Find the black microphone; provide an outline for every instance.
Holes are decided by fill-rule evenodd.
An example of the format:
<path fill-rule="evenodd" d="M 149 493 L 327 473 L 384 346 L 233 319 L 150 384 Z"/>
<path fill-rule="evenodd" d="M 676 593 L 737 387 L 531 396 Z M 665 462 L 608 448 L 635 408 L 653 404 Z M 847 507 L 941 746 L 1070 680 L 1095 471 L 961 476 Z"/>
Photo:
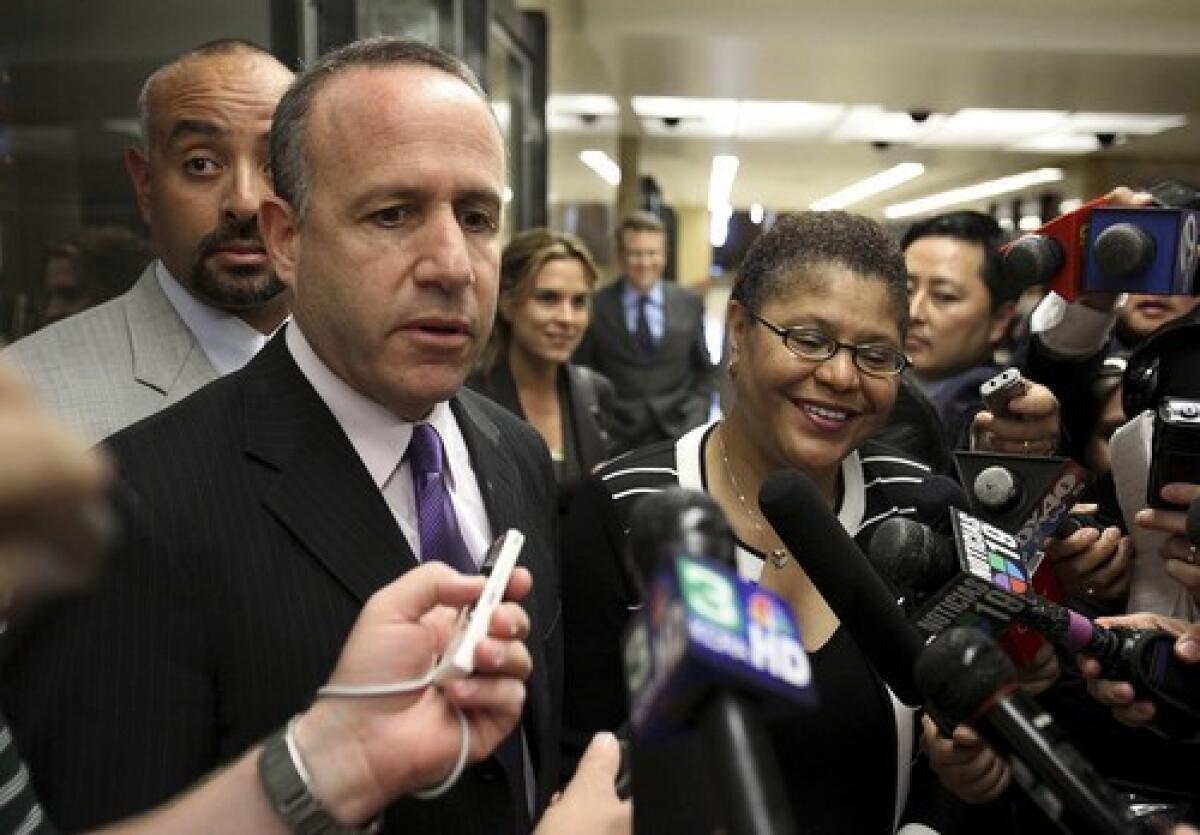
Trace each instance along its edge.
<path fill-rule="evenodd" d="M 954 724 L 965 723 L 977 727 L 988 741 L 1009 756 L 1012 776 L 1053 821 L 1069 831 L 1102 835 L 1124 835 L 1155 831 L 1151 825 L 1139 819 L 1068 740 L 1050 716 L 1019 688 L 1015 668 L 1003 651 L 991 640 L 976 630 L 956 626 L 940 634 L 919 656 L 913 673 L 931 711 Z"/>
<path fill-rule="evenodd" d="M 901 516 L 893 516 L 879 524 L 870 541 L 866 555 L 877 573 L 894 586 L 905 612 L 911 616 L 953 575 L 957 567 L 956 557 L 948 539 L 939 535 L 929 526 Z"/>
<path fill-rule="evenodd" d="M 912 499 L 915 514 L 918 518 L 931 520 L 930 525 L 935 532 L 947 535 L 951 529 L 950 508 L 954 507 L 965 511 L 969 510 L 968 496 L 958 482 L 951 478 L 941 475 L 932 475 L 921 482 L 920 489 Z"/>
<path fill-rule="evenodd" d="M 834 515 L 812 481 L 797 471 L 789 470 L 772 473 L 764 483 L 759 495 L 760 509 L 786 548 L 793 555 L 854 639 L 865 656 L 900 700 L 912 707 L 921 705 L 921 696 L 912 679 L 912 666 L 924 643 L 923 637 L 905 617 L 894 596 Z"/>
<path fill-rule="evenodd" d="M 1100 661 L 1107 677 L 1132 682 L 1140 697 L 1156 702 L 1156 715 L 1152 727 L 1168 737 L 1189 737 L 1200 727 L 1200 665 L 1181 663 L 1174 656 L 1175 637 L 1163 631 L 1103 627 L 1069 608 L 1028 591 L 1013 592 L 1014 578 L 995 567 L 1019 568 L 997 539 L 1003 532 L 990 531 L 967 514 L 952 513 L 958 520 L 954 544 L 913 519 L 888 519 L 877 532 L 870 546 L 870 561 L 880 574 L 900 587 L 900 591 L 923 601 L 913 617 L 918 627 L 934 635 L 952 625 L 977 624 L 994 633 L 1014 622 L 1027 626 L 1070 655 L 1088 655 Z M 978 527 L 986 536 L 963 536 Z"/>
<path fill-rule="evenodd" d="M 660 705 L 684 705 L 699 733 L 704 767 L 715 785 L 717 806 L 725 831 L 735 835 L 789 835 L 796 832 L 789 802 L 755 695 L 759 681 L 735 680 L 732 671 L 711 660 L 699 661 L 688 651 L 696 638 L 672 632 L 669 613 L 660 629 L 651 625 L 649 637 L 641 619 L 634 620 L 624 642 L 628 676 L 633 690 L 633 721 L 648 738 L 655 731 L 654 712 Z M 730 611 L 743 623 L 752 619 L 737 596 L 734 584 L 735 552 L 732 530 L 719 506 L 704 493 L 676 488 L 646 495 L 633 509 L 625 561 L 643 595 L 655 596 L 646 609 L 678 609 L 684 604 L 677 591 L 673 603 L 659 582 L 651 585 L 662 566 L 674 560 L 676 568 L 685 561 L 690 583 L 702 585 L 714 598 L 703 605 Z M 635 786 L 644 785 L 639 776 L 680 800 L 678 789 L 634 766 Z M 648 647 L 671 645 L 675 650 L 670 659 L 657 658 L 657 666 L 645 662 Z M 704 569 L 693 561 L 699 556 L 719 563 L 731 577 L 727 580 L 710 568 L 706 577 L 696 578 Z M 730 649 L 709 647 L 708 652 L 728 657 Z M 751 665 L 758 665 L 753 648 L 748 653 Z M 765 589 L 758 597 L 765 606 L 768 593 Z M 766 683 L 768 673 L 752 671 Z M 635 799 L 635 812 L 647 802 Z"/>
<path fill-rule="evenodd" d="M 673 488 L 645 495 L 637 502 L 632 513 L 625 549 L 625 565 L 640 596 L 644 599 L 647 582 L 662 563 L 677 554 L 701 555 L 736 571 L 736 564 L 734 537 L 728 521 L 719 506 L 707 494 L 680 488 Z"/>

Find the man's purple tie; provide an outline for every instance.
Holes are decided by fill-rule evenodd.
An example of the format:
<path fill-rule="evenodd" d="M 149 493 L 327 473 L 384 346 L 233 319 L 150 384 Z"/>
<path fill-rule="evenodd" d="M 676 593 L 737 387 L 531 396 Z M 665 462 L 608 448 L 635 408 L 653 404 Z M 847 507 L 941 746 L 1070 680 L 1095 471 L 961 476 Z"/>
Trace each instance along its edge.
<path fill-rule="evenodd" d="M 432 424 L 415 424 L 407 455 L 412 472 L 420 542 L 423 561 L 436 560 L 442 561 L 464 573 L 477 574 L 477 567 L 467 551 L 445 480 L 444 449 L 440 436 Z"/>

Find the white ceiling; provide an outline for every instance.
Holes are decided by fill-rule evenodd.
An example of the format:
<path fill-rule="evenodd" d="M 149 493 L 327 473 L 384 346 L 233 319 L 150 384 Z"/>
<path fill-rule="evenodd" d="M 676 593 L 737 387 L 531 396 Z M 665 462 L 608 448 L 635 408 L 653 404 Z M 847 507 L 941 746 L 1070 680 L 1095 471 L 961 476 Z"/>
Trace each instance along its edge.
<path fill-rule="evenodd" d="M 924 163 L 926 175 L 853 208 L 878 214 L 886 204 L 1045 165 L 1061 165 L 1069 174 L 1060 191 L 1070 197 L 1081 181 L 1080 171 L 1117 170 L 1125 160 L 1136 160 L 1136 171 L 1190 174 L 1200 171 L 1200 2 L 1186 0 L 837 0 L 530 0 L 522 6 L 545 9 L 551 21 L 551 94 L 603 94 L 617 98 L 619 114 L 599 120 L 588 132 L 551 132 L 550 191 L 557 199 L 612 201 L 613 191 L 577 159 L 581 149 L 601 148 L 617 159 L 618 133 L 640 136 L 640 171 L 655 176 L 670 203 L 703 206 L 714 153 L 734 153 L 742 159 L 731 202 L 742 208 L 756 201 L 777 209 L 797 208 L 904 160 Z M 865 142 L 833 143 L 816 137 L 752 139 L 697 137 L 686 122 L 675 131 L 659 126 L 648 133 L 629 103 L 632 96 L 673 96 L 874 105 L 892 110 L 952 113 L 964 108 L 1014 108 L 1101 112 L 1185 114 L 1190 124 L 1153 137 L 1130 137 L 1126 143 L 1093 154 L 1064 156 L 895 144 L 882 151 Z"/>

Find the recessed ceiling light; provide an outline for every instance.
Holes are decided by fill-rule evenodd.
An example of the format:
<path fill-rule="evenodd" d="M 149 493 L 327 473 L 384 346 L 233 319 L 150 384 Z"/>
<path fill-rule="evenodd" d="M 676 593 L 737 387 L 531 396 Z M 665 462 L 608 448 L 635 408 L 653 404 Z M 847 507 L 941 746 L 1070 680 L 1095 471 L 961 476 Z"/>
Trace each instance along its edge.
<path fill-rule="evenodd" d="M 715 210 L 729 205 L 733 186 L 740 163 L 739 158 L 733 155 L 719 154 L 712 157 L 708 202 L 708 209 Z"/>
<path fill-rule="evenodd" d="M 1065 175 L 1061 168 L 1042 168 L 958 188 L 917 199 L 887 206 L 883 214 L 889 219 L 900 219 L 934 212 L 947 207 L 963 203 L 973 202 L 1000 195 L 1019 191 L 1046 183 L 1061 181 Z"/>
<path fill-rule="evenodd" d="M 579 159 L 612 187 L 620 186 L 621 178 L 621 170 L 618 164 L 609 157 L 604 151 L 596 149 L 588 149 L 580 152 Z"/>
<path fill-rule="evenodd" d="M 926 172 L 924 164 L 913 162 L 905 162 L 866 178 L 812 203 L 810 209 L 819 211 L 841 209 L 910 181 Z"/>

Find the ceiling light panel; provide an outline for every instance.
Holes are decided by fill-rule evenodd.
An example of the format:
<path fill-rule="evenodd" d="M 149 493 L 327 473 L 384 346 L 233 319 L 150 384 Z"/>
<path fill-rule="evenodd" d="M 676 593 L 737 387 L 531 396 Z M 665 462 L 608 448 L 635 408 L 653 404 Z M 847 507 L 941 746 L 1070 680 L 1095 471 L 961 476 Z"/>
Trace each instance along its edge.
<path fill-rule="evenodd" d="M 1059 128 L 1065 124 L 1068 114 L 1064 111 L 1004 109 L 963 109 L 947 118 L 934 129 L 925 134 L 916 144 L 935 147 L 1003 147 Z"/>
<path fill-rule="evenodd" d="M 1028 138 L 1007 147 L 1006 150 L 1017 152 L 1046 153 L 1069 155 L 1079 155 L 1093 152 L 1100 148 L 1100 142 L 1093 133 L 1078 133 L 1063 131 L 1055 131 Z"/>
<path fill-rule="evenodd" d="M 554 94 L 547 97 L 547 110 L 548 114 L 609 116 L 618 114 L 619 108 L 616 99 L 608 95 L 592 94 Z"/>
<path fill-rule="evenodd" d="M 820 211 L 842 209 L 910 181 L 922 175 L 926 166 L 913 162 L 904 162 L 848 186 L 811 204 L 810 209 Z"/>
<path fill-rule="evenodd" d="M 619 165 L 603 151 L 598 149 L 588 149 L 580 152 L 579 157 L 580 161 L 588 167 L 602 179 L 612 187 L 620 186 L 621 178 L 621 170 Z"/>
<path fill-rule="evenodd" d="M 1041 168 L 958 188 L 917 199 L 887 206 L 884 210 L 885 217 L 895 220 L 932 213 L 951 206 L 980 201 L 988 198 L 1020 191 L 1047 183 L 1061 181 L 1065 175 L 1061 168 Z"/>
<path fill-rule="evenodd" d="M 754 139 L 816 140 L 824 138 L 845 111 L 844 105 L 792 101 L 743 100 L 670 97 L 633 97 L 631 102 L 647 133 L 654 136 L 731 137 Z"/>
<path fill-rule="evenodd" d="M 789 101 L 771 101 L 748 100 L 738 103 L 736 135 L 743 138 L 773 138 L 811 140 L 824 137 L 843 115 L 845 109 L 844 105 Z"/>
<path fill-rule="evenodd" d="M 1177 114 L 1133 114 L 1081 112 L 1070 114 L 1068 121 L 1071 130 L 1080 133 L 1106 133 L 1144 135 L 1152 135 L 1186 125 L 1188 120 L 1185 116 Z"/>
<path fill-rule="evenodd" d="M 830 134 L 830 139 L 837 142 L 876 141 L 895 143 L 913 143 L 940 126 L 947 117 L 941 114 L 931 114 L 922 122 L 915 121 L 907 112 L 889 111 L 877 105 L 853 105 L 846 108 L 845 114 Z"/>
<path fill-rule="evenodd" d="M 619 126 L 619 107 L 617 101 L 611 96 L 595 94 L 556 94 L 548 97 L 546 106 L 547 128 L 552 133 L 596 133 L 610 135 L 617 133 Z"/>

